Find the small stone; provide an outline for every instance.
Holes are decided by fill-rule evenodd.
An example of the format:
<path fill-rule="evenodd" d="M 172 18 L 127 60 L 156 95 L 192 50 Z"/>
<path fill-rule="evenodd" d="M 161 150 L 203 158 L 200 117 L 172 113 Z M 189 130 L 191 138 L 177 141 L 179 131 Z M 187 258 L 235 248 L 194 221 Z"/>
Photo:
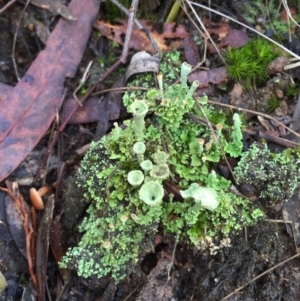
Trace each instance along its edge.
<path fill-rule="evenodd" d="M 266 69 L 266 72 L 270 75 L 279 73 L 283 71 L 284 67 L 288 64 L 289 60 L 287 57 L 279 56 L 281 57 L 278 57 L 271 62 L 269 64 Z"/>

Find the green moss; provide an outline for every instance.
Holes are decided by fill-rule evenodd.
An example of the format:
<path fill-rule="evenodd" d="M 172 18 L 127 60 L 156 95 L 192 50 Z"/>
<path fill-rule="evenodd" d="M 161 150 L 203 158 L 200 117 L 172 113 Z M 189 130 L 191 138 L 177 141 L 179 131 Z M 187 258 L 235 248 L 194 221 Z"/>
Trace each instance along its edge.
<path fill-rule="evenodd" d="M 225 59 L 227 64 L 227 68 L 226 68 L 228 76 L 233 80 L 241 83 L 245 88 L 249 88 L 254 85 L 254 86 L 263 82 L 267 79 L 268 76 L 266 72 L 266 68 L 269 63 L 279 55 L 278 50 L 266 40 L 260 38 L 252 40 L 245 45 L 239 48 L 233 48 L 229 49 L 225 55 Z"/>
<path fill-rule="evenodd" d="M 268 114 L 275 112 L 275 111 L 280 105 L 280 101 L 274 96 L 270 97 L 267 101 L 267 113 L 270 113 Z"/>

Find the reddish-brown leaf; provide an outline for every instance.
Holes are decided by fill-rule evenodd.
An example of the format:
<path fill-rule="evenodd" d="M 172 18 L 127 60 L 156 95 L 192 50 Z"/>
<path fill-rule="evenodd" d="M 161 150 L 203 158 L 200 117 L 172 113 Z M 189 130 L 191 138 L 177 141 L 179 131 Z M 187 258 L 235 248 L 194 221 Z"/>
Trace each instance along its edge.
<path fill-rule="evenodd" d="M 199 88 L 207 87 L 210 83 L 215 84 L 219 84 L 225 81 L 227 77 L 226 74 L 226 68 L 224 67 L 220 67 L 205 71 L 198 71 L 191 73 L 188 77 L 189 82 L 193 82 L 194 80 L 198 80 L 199 82 Z"/>
<path fill-rule="evenodd" d="M 102 98 L 95 97 L 91 97 L 84 102 L 82 106 L 78 108 L 74 115 L 71 118 L 68 123 L 71 124 L 78 124 L 95 122 L 100 120 L 105 122 L 105 118 L 103 115 L 105 102 L 100 99 Z M 60 118 L 61 124 L 73 110 L 77 104 L 77 100 L 71 98 L 67 98 L 64 102 L 61 111 Z M 117 103 L 109 98 L 109 110 L 108 114 L 109 120 L 116 120 L 119 116 L 119 108 Z M 9 85 L 4 84 L 0 82 L 0 104 L 1 106 L 1 101 L 5 99 L 9 94 L 12 91 L 13 87 Z"/>
<path fill-rule="evenodd" d="M 198 47 L 193 39 L 189 33 L 184 39 L 183 42 L 184 52 L 186 60 L 190 65 L 195 66 L 200 63 L 200 57 L 198 49 Z"/>
<path fill-rule="evenodd" d="M 176 41 L 173 43 L 167 43 L 166 39 L 183 39 L 187 34 L 185 28 L 181 25 L 176 26 L 175 23 L 168 23 L 164 24 L 163 31 L 161 34 L 153 30 L 152 26 L 148 25 L 147 21 L 141 19 L 140 22 L 144 27 L 146 29 L 150 31 L 153 38 L 156 42 L 159 49 L 165 51 L 172 48 L 177 48 L 181 46 L 181 41 Z M 126 33 L 127 27 L 127 21 L 121 21 L 119 25 L 114 25 L 100 21 L 95 21 L 94 27 L 100 31 L 103 35 L 119 44 L 123 45 L 124 40 L 123 38 Z M 137 51 L 143 50 L 150 53 L 153 53 L 153 49 L 149 40 L 144 33 L 135 26 L 132 32 L 132 35 L 129 44 L 129 48 L 133 48 Z"/>
<path fill-rule="evenodd" d="M 216 23 L 210 22 L 209 18 L 203 18 L 202 21 L 208 28 L 207 29 L 210 35 L 214 37 L 215 43 L 215 44 L 219 49 L 226 46 L 233 47 L 240 47 L 246 44 L 249 40 L 250 39 L 246 33 L 242 30 L 234 29 L 231 27 L 226 23 Z M 209 41 L 208 46 L 208 51 L 211 53 L 217 53 L 217 49 L 216 51 L 214 44 L 213 46 Z"/>
<path fill-rule="evenodd" d="M 77 17 L 77 21 L 72 21 L 61 19 L 47 41 L 46 47 L 38 56 L 29 69 L 26 74 L 6 98 L 1 102 L 0 121 L 0 181 L 7 177 L 20 163 L 30 152 L 39 141 L 49 127 L 55 116 L 56 110 L 59 106 L 63 93 L 65 77 L 73 77 L 80 61 L 91 31 L 93 23 L 98 11 L 100 0 L 96 1 L 91 0 L 87 1 L 78 0 L 74 0 L 70 3 L 69 7 L 73 14 Z"/>

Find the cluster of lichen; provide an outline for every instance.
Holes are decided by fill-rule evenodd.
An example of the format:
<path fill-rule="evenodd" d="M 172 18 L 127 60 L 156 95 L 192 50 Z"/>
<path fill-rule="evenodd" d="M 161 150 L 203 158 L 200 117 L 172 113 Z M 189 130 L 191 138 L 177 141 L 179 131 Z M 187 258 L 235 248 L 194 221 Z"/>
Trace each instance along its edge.
<path fill-rule="evenodd" d="M 284 8 L 280 6 L 280 3 L 273 1 L 264 2 L 257 0 L 249 2 L 243 2 L 242 4 L 244 7 L 243 18 L 247 21 L 248 25 L 255 26 L 258 24 L 261 26 L 261 31 L 268 34 L 268 36 L 273 36 L 275 39 L 280 41 L 285 38 L 286 34 L 292 31 L 291 28 L 295 27 L 294 22 L 290 19 L 289 22 L 284 20 L 282 17 L 282 12 L 284 12 Z M 296 16 L 295 13 L 292 17 L 296 22 L 300 22 L 300 17 L 299 12 Z M 294 7 L 298 5 L 298 2 L 293 4 L 289 2 L 289 8 Z M 287 18 L 290 18 L 288 15 Z M 299 11 L 299 5 L 298 9 Z"/>
<path fill-rule="evenodd" d="M 299 182 L 300 172 L 300 159 L 299 152 L 291 149 L 287 149 L 282 153 L 276 154 L 271 152 L 268 148 L 266 144 L 259 145 L 257 144 L 252 144 L 249 150 L 243 154 L 234 172 L 238 184 L 246 183 L 252 185 L 259 193 L 259 197 L 271 204 L 288 200 L 292 193 L 293 193 Z"/>
<path fill-rule="evenodd" d="M 245 88 L 249 88 L 265 81 L 268 77 L 266 69 L 269 63 L 279 55 L 279 51 L 274 46 L 264 39 L 259 38 L 251 40 L 245 45 L 239 48 L 232 48 L 227 51 L 225 55 L 226 64 L 227 64 L 226 70 L 229 77 L 231 79 L 241 83 Z"/>
<path fill-rule="evenodd" d="M 124 121 L 125 128 L 116 125 L 111 133 L 98 142 L 92 143 L 90 149 L 82 161 L 77 176 L 77 184 L 84 192 L 84 197 L 92 202 L 80 227 L 83 235 L 78 247 L 69 250 L 61 263 L 62 267 L 77 268 L 78 274 L 87 277 L 91 276 L 102 277 L 109 274 L 116 280 L 120 280 L 127 275 L 144 252 L 150 252 L 142 247 L 144 238 L 153 236 L 161 227 L 166 232 L 174 233 L 180 239 L 198 246 L 205 236 L 226 235 L 240 229 L 245 224 L 253 224 L 262 214 L 261 210 L 251 208 L 246 200 L 229 192 L 230 182 L 210 170 L 211 164 L 220 160 L 223 152 L 235 157 L 239 156 L 242 150 L 241 122 L 237 113 L 230 119 L 223 112 L 209 106 L 205 101 L 205 96 L 201 101 L 203 111 L 196 109 L 192 95 L 197 84 L 188 87 L 186 79 L 191 67 L 184 63 L 181 72 L 181 83 L 169 86 L 167 90 L 163 89 L 161 76 L 159 76 L 159 89 L 146 92 L 144 100 L 137 100 L 127 97 L 126 102 L 129 111 L 133 113 L 133 120 Z M 181 192 L 181 198 L 165 192 L 163 186 L 164 179 L 177 186 Z M 215 132 L 213 136 L 204 121 L 208 118 Z M 145 108 L 152 112 L 151 117 L 147 118 L 144 113 Z"/>

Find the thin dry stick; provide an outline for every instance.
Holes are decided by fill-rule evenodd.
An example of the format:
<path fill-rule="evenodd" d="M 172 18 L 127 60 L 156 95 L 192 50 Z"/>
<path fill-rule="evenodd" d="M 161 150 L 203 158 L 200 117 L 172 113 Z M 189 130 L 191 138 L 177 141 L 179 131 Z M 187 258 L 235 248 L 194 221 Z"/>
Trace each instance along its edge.
<path fill-rule="evenodd" d="M 205 33 L 206 33 L 207 37 L 205 37 L 205 36 L 202 32 L 198 27 L 194 20 L 191 17 L 187 11 L 187 10 L 184 3 L 181 4 L 182 8 L 190 20 L 194 25 L 203 37 L 205 39 L 209 39 L 217 52 L 222 60 L 224 64 L 226 64 L 225 60 L 221 54 L 220 50 L 219 49 L 211 37 L 211 36 L 204 25 L 201 20 L 196 13 L 193 7 L 190 4 L 190 7 L 192 11 L 196 17 L 198 21 Z"/>
<path fill-rule="evenodd" d="M 82 105 L 79 99 L 77 98 L 76 94 L 81 88 L 84 84 L 89 76 L 89 71 L 93 63 L 93 61 L 90 61 L 87 66 L 81 79 L 78 86 L 77 87 L 73 93 L 73 96 L 78 103 L 80 107 L 81 106 L 82 108 Z"/>
<path fill-rule="evenodd" d="M 219 301 L 224 301 L 228 299 L 228 298 L 232 296 L 243 289 L 250 284 L 263 276 L 268 273 L 282 265 L 300 256 L 300 253 L 299 253 L 285 260 L 269 269 L 257 276 L 242 286 L 237 289 L 233 292 L 229 294 Z"/>
<path fill-rule="evenodd" d="M 201 106 L 197 99 L 193 100 L 195 101 L 196 105 L 203 115 L 204 116 L 209 127 L 214 139 L 218 146 L 222 154 L 222 156 L 226 163 L 232 176 L 234 182 L 236 183 L 236 180 L 231 167 L 223 150 L 216 135 L 212 125 L 204 111 Z"/>
<path fill-rule="evenodd" d="M 138 0 L 132 0 L 132 2 L 131 6 L 129 10 L 129 15 L 127 27 L 126 35 L 123 48 L 121 57 L 120 59 L 122 63 L 126 63 L 127 59 L 128 53 L 129 44 L 132 32 L 134 21 L 135 12 L 136 12 L 138 4 Z"/>
<path fill-rule="evenodd" d="M 266 114 L 251 110 L 237 107 L 232 105 L 225 104 L 209 100 L 207 100 L 208 103 L 213 104 L 219 106 L 230 108 L 236 110 L 250 113 L 256 115 L 264 117 L 275 122 L 279 125 L 283 127 L 295 135 L 299 138 L 300 138 L 300 134 L 299 134 L 291 129 L 287 126 L 282 123 L 275 118 L 267 114 Z M 297 145 L 299 145 L 298 143 Z"/>
<path fill-rule="evenodd" d="M 137 292 L 137 288 L 138 289 L 145 283 L 144 282 L 140 283 L 127 297 L 122 301 L 127 301 L 135 292 L 136 290 Z"/>
<path fill-rule="evenodd" d="M 175 241 L 173 250 L 172 254 L 172 258 L 168 269 L 168 274 L 167 278 L 169 282 L 171 280 L 171 276 L 170 275 L 172 266 L 173 266 L 175 255 L 177 244 L 178 238 L 176 235 L 176 239 Z"/>
<path fill-rule="evenodd" d="M 278 34 L 277 33 L 273 25 L 273 23 L 271 19 L 269 9 L 268 10 L 269 5 L 268 4 L 268 0 L 266 0 L 265 3 L 266 11 L 266 15 L 268 19 L 271 26 L 271 28 L 274 32 L 274 33 Z"/>
<path fill-rule="evenodd" d="M 0 15 L 2 13 L 7 9 L 14 3 L 18 0 L 12 0 L 6 4 L 0 11 Z"/>
<path fill-rule="evenodd" d="M 115 88 L 106 89 L 99 91 L 98 91 L 92 94 L 91 96 L 94 96 L 102 94 L 113 91 L 114 92 L 120 91 L 118 92 L 122 93 L 128 91 L 141 91 L 141 90 L 145 91 L 149 91 L 150 89 L 151 88 L 137 87 L 121 87 L 117 88 L 117 87 Z"/>
<path fill-rule="evenodd" d="M 154 50 L 154 53 L 158 53 L 159 52 L 158 47 L 155 41 L 149 33 L 147 29 L 145 29 L 141 23 L 135 18 L 134 17 L 134 22 L 139 29 L 139 30 L 143 31 L 149 40 Z M 129 11 L 121 4 L 116 0 L 109 0 L 113 3 L 123 12 L 129 17 Z"/>
<path fill-rule="evenodd" d="M 204 9 L 212 12 L 230 20 L 252 31 L 261 36 L 267 40 L 274 44 L 281 49 L 288 53 L 292 56 L 298 59 L 300 59 L 300 56 L 297 55 L 279 43 L 278 43 L 262 33 L 241 22 L 240 22 L 233 18 L 206 6 L 202 5 L 198 3 L 189 1 L 190 0 L 185 0 L 185 1 L 191 8 L 192 10 L 192 5 L 197 6 Z M 197 17 L 196 13 L 195 16 Z"/>
<path fill-rule="evenodd" d="M 20 78 L 18 73 L 17 66 L 15 58 L 15 51 L 16 43 L 18 32 L 21 22 L 21 21 L 26 9 L 30 2 L 30 0 L 27 0 L 27 1 L 22 12 L 19 20 L 17 24 L 16 31 L 14 35 L 12 50 L 12 56 L 13 64 L 16 76 L 18 81 L 20 81 Z"/>
<path fill-rule="evenodd" d="M 298 23 L 293 17 L 289 8 L 289 6 L 286 0 L 282 0 L 282 2 L 286 11 L 287 15 L 288 19 L 287 17 L 288 20 L 291 19 L 297 27 L 300 27 L 300 25 Z M 290 35 L 290 32 L 289 33 Z"/>

